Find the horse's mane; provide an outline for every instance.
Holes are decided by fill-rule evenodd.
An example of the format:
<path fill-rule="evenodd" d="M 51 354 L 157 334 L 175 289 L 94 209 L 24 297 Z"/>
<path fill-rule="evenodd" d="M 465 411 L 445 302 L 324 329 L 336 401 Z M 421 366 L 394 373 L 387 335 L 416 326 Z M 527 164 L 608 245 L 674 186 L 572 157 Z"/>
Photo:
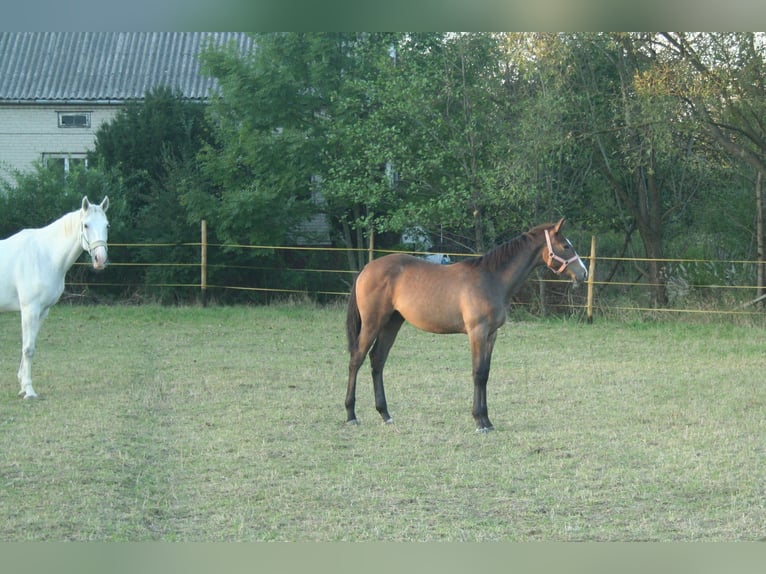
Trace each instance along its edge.
<path fill-rule="evenodd" d="M 79 209 L 72 212 L 65 214 L 51 224 L 52 225 L 60 223 L 63 225 L 64 236 L 68 236 L 79 231 L 79 225 L 81 220 L 80 215 L 80 211 Z"/>
<path fill-rule="evenodd" d="M 496 271 L 521 251 L 527 247 L 534 237 L 545 229 L 555 225 L 551 223 L 545 223 L 534 227 L 527 231 L 491 249 L 483 255 L 466 261 L 466 263 L 474 267 L 480 267 L 485 269 L 490 272 Z"/>

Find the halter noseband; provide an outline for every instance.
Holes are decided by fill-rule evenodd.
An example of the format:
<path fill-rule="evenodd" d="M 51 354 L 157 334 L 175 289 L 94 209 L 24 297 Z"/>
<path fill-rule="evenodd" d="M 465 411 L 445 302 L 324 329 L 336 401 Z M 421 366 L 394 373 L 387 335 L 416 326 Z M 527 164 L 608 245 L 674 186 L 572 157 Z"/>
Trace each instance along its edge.
<path fill-rule="evenodd" d="M 108 251 L 108 247 L 106 241 L 100 239 L 90 242 L 85 231 L 84 221 L 81 225 L 81 239 L 82 245 L 91 257 L 93 257 L 93 250 L 99 247 L 104 247 L 105 251 Z"/>
<path fill-rule="evenodd" d="M 549 230 L 545 228 L 545 234 L 549 256 L 549 261 L 545 263 L 551 270 L 560 275 L 567 267 L 571 263 L 579 260 L 579 255 L 575 253 L 575 255 L 569 259 L 565 259 L 554 252 L 551 241 Z M 554 260 L 562 264 L 557 270 L 552 263 Z"/>

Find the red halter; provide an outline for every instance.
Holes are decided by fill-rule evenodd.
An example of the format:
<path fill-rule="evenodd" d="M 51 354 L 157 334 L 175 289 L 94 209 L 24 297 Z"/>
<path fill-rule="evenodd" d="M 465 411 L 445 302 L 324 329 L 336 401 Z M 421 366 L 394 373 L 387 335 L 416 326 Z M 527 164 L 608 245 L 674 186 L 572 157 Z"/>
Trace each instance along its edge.
<path fill-rule="evenodd" d="M 553 271 L 558 274 L 561 274 L 567 267 L 571 263 L 579 260 L 579 255 L 575 253 L 575 255 L 569 259 L 565 259 L 554 252 L 551 241 L 549 230 L 545 229 L 545 234 L 549 255 L 549 261 L 545 264 Z M 561 263 L 561 266 L 557 269 L 553 267 L 552 262 L 554 261 Z"/>

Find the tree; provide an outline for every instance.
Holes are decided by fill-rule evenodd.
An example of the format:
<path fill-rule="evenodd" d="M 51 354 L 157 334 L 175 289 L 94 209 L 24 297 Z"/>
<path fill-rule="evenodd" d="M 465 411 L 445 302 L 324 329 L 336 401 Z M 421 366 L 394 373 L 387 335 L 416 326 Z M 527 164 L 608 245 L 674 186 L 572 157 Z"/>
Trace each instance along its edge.
<path fill-rule="evenodd" d="M 211 105 L 210 117 L 215 127 L 215 141 L 206 147 L 201 156 L 202 169 L 210 189 L 202 193 L 187 194 L 185 201 L 192 213 L 212 220 L 220 239 L 234 243 L 279 244 L 289 240 L 291 230 L 318 206 L 312 204 L 312 179 L 321 171 L 319 159 L 322 142 L 323 114 L 327 113 L 334 79 L 339 75 L 330 70 L 337 62 L 336 38 L 326 35 L 290 34 L 258 34 L 255 39 L 256 53 L 242 58 L 234 49 L 212 49 L 202 55 L 203 68 L 220 82 L 221 94 Z"/>
<path fill-rule="evenodd" d="M 375 78 L 389 53 L 391 34 L 337 33 L 277 33 L 256 35 L 257 52 L 243 59 L 235 51 L 213 50 L 203 55 L 204 68 L 221 84 L 221 97 L 214 102 L 210 113 L 216 128 L 217 140 L 202 156 L 203 171 L 212 185 L 213 193 L 187 196 L 186 203 L 199 213 L 216 214 L 218 231 L 223 240 L 277 243 L 288 242 L 297 225 L 310 214 L 322 209 L 340 227 L 339 238 L 350 247 L 364 243 L 363 231 L 369 229 L 367 217 L 378 210 L 385 188 L 385 156 L 378 147 L 384 134 L 372 134 L 370 117 L 377 104 Z M 354 259 L 348 262 L 353 269 L 361 262 Z M 355 201 L 363 195 L 365 202 Z"/>
<path fill-rule="evenodd" d="M 187 261 L 196 256 L 190 247 L 181 244 L 199 241 L 198 222 L 191 226 L 180 198 L 188 186 L 197 187 L 200 179 L 197 169 L 197 154 L 211 137 L 203 105 L 186 99 L 183 95 L 167 87 L 159 87 L 147 93 L 142 102 L 131 102 L 112 119 L 97 130 L 94 149 L 89 155 L 89 165 L 107 175 L 113 183 L 123 189 L 126 208 L 124 222 L 131 230 L 130 243 L 169 243 L 174 245 L 165 248 L 163 259 L 169 263 Z M 196 277 L 196 271 L 183 267 L 153 267 L 147 267 L 142 276 L 132 275 L 130 283 L 179 284 L 192 282 Z M 145 247 L 131 252 L 123 262 L 157 262 L 157 248 Z M 162 297 L 177 297 L 173 288 L 161 290 Z"/>
<path fill-rule="evenodd" d="M 323 208 L 338 225 L 340 240 L 350 247 L 366 247 L 366 239 L 374 232 L 399 232 L 415 224 L 446 237 L 467 251 L 481 251 L 538 219 L 537 206 L 553 219 L 556 200 L 539 201 L 541 187 L 562 188 L 543 173 L 533 186 L 520 156 L 534 163 L 538 175 L 547 169 L 527 146 L 514 144 L 514 124 L 520 108 L 500 35 L 480 34 L 263 34 L 256 37 L 258 52 L 250 59 L 220 49 L 205 55 L 206 69 L 218 79 L 223 93 L 212 109 L 218 138 L 203 157 L 203 171 L 216 191 L 186 195 L 184 202 L 196 213 L 219 213 L 218 226 L 227 239 L 266 240 L 253 234 L 253 227 L 277 232 L 269 236 L 280 240 L 303 214 L 318 207 L 309 200 L 320 192 Z M 575 149 L 570 141 L 546 155 L 561 164 L 562 149 Z M 361 254 L 349 263 L 353 269 L 364 263 Z M 577 194 L 568 193 L 570 203 Z"/>
<path fill-rule="evenodd" d="M 762 180 L 766 171 L 766 126 L 763 121 L 766 111 L 766 70 L 764 37 L 751 32 L 737 33 L 669 33 L 660 35 L 669 55 L 666 73 L 655 78 L 652 86 L 655 90 L 675 95 L 684 102 L 709 133 L 733 158 L 754 169 L 756 254 L 758 259 L 758 296 L 766 293 L 766 233 L 764 229 L 764 205 L 762 195 Z"/>
<path fill-rule="evenodd" d="M 572 219 L 581 227 L 597 231 L 608 227 L 614 208 L 612 202 L 604 200 L 603 184 L 594 177 L 592 150 L 577 136 L 579 127 L 587 121 L 582 117 L 587 107 L 583 92 L 573 88 L 576 84 L 571 46 L 567 36 L 560 34 L 534 33 L 510 33 L 503 38 L 508 71 L 509 98 L 513 101 L 514 114 L 508 128 L 512 151 L 507 160 L 512 171 L 514 185 L 521 190 L 528 190 L 530 214 L 536 222 L 542 219 L 554 220 L 562 215 Z"/>
<path fill-rule="evenodd" d="M 527 191 L 513 184 L 509 131 L 512 109 L 501 45 L 494 34 L 477 33 L 473 34 L 422 34 L 400 35 L 395 46 L 395 64 L 390 67 L 380 91 L 384 95 L 377 116 L 378 123 L 388 126 L 389 137 L 385 143 L 386 155 L 399 176 L 394 195 L 398 200 L 382 223 L 384 227 L 398 231 L 414 223 L 432 231 L 439 231 L 471 251 L 484 251 L 507 233 L 528 222 L 520 207 L 529 197 Z"/>
<path fill-rule="evenodd" d="M 50 168 L 38 162 L 33 165 L 31 170 L 13 172 L 11 182 L 0 182 L 0 237 L 6 237 L 24 228 L 35 228 L 45 226 L 66 213 L 79 209 L 83 196 L 88 196 L 92 202 L 99 203 L 105 195 L 110 195 L 110 218 L 116 219 L 111 225 L 110 232 L 119 236 L 127 226 L 122 219 L 126 211 L 119 188 L 115 188 L 114 183 L 101 172 L 79 166 L 64 174 L 60 170 Z"/>
<path fill-rule="evenodd" d="M 203 105 L 187 100 L 182 94 L 167 87 L 159 87 L 147 92 L 143 101 L 129 102 L 112 121 L 102 125 L 97 132 L 94 149 L 89 155 L 89 164 L 101 166 L 122 177 L 128 192 L 128 205 L 134 225 L 140 228 L 144 227 L 144 220 L 152 218 L 158 211 L 157 202 L 163 200 L 162 196 L 173 173 L 181 166 L 188 168 L 194 165 L 197 153 L 210 138 Z M 160 209 L 159 220 L 168 215 Z"/>
<path fill-rule="evenodd" d="M 571 89 L 582 96 L 579 120 L 573 128 L 579 139 L 592 145 L 594 161 L 601 175 L 610 186 L 628 234 L 634 225 L 642 240 L 646 258 L 646 278 L 652 290 L 654 304 L 667 305 L 665 254 L 666 226 L 698 193 L 703 184 L 704 166 L 700 161 L 698 134 L 683 106 L 674 98 L 641 90 L 640 80 L 661 65 L 661 60 L 654 48 L 652 34 L 575 34 L 568 40 L 572 51 L 571 63 L 576 71 Z"/>

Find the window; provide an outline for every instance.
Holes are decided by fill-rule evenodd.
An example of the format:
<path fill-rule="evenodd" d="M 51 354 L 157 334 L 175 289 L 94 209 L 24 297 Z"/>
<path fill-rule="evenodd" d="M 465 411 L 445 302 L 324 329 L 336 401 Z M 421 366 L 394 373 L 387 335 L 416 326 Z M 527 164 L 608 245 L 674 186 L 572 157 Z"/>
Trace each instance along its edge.
<path fill-rule="evenodd" d="M 58 127 L 63 128 L 91 128 L 91 112 L 58 112 Z"/>
<path fill-rule="evenodd" d="M 73 169 L 78 166 L 87 167 L 87 159 L 86 154 L 78 154 L 74 153 L 70 154 L 56 153 L 44 153 L 42 157 L 44 165 L 50 169 L 64 175 L 68 174 Z"/>

